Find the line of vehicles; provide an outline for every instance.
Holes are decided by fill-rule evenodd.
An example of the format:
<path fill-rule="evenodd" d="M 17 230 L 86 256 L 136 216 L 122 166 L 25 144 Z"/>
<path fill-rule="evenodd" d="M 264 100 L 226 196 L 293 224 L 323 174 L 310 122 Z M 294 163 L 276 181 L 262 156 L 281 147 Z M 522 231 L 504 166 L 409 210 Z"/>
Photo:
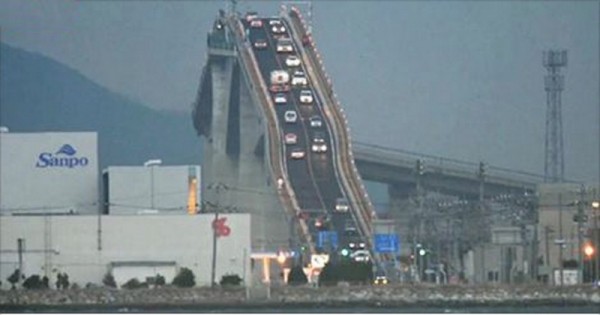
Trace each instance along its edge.
<path fill-rule="evenodd" d="M 247 15 L 246 19 L 251 30 L 261 28 L 272 35 L 264 37 L 263 32 L 255 32 L 251 44 L 256 52 L 265 56 L 264 51 L 275 51 L 275 63 L 263 59 L 268 68 L 261 67 L 268 78 L 268 89 L 273 102 L 284 123 L 282 138 L 290 161 L 306 159 L 307 152 L 311 152 L 315 156 L 324 157 L 330 151 L 329 140 L 323 119 L 319 114 L 319 109 L 316 96 L 304 70 L 302 60 L 295 50 L 294 44 L 288 33 L 285 25 L 278 18 L 260 19 L 254 15 Z M 359 234 L 349 213 L 351 209 L 349 202 L 345 197 L 337 197 L 332 207 L 326 213 L 322 212 L 316 216 L 310 215 L 314 223 L 314 231 L 318 232 L 335 230 L 344 240 L 344 247 L 350 250 L 350 258 L 357 262 L 367 262 L 371 260 L 369 252 L 366 248 L 366 244 Z M 311 43 L 307 37 L 302 37 L 302 45 L 306 46 Z M 302 125 L 300 135 L 298 126 L 299 120 L 306 124 L 306 131 Z M 336 221 L 337 230 L 332 222 Z M 304 142 L 304 133 L 308 138 Z M 335 194 L 340 195 L 339 189 Z M 275 47 L 269 47 L 271 43 Z"/>

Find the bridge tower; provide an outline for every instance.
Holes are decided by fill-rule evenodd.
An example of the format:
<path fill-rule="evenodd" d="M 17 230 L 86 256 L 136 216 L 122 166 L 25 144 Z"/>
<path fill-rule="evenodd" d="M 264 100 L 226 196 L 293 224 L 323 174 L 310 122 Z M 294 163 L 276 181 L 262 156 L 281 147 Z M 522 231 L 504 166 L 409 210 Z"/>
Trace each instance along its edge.
<path fill-rule="evenodd" d="M 564 153 L 562 123 L 562 112 L 561 93 L 564 88 L 564 77 L 559 70 L 567 65 L 567 50 L 549 50 L 544 52 L 543 57 L 543 64 L 549 73 L 545 77 L 545 90 L 547 94 L 547 101 L 545 139 L 545 151 L 544 182 L 558 183 L 564 181 Z"/>

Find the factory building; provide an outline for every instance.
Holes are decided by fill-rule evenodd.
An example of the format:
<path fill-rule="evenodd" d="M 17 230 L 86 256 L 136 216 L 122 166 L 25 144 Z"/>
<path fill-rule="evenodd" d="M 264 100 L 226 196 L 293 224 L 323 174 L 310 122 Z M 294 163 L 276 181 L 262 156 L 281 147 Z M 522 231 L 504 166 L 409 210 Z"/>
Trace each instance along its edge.
<path fill-rule="evenodd" d="M 99 285 L 107 273 L 113 274 L 118 286 L 133 278 L 143 282 L 159 274 L 169 283 L 182 267 L 192 269 L 198 286 L 209 285 L 212 279 L 212 263 L 215 256 L 215 282 L 219 281 L 224 274 L 237 274 L 249 284 L 250 264 L 250 214 L 223 214 L 219 216 L 217 234 L 213 228 L 214 214 L 197 214 L 201 203 L 200 166 L 167 166 L 154 159 L 141 166 L 112 166 L 104 170 L 100 181 L 99 170 L 97 132 L 83 132 L 11 133 L 3 127 L 0 132 L 0 278 L 3 290 L 11 286 L 4 280 L 18 268 L 27 276 L 34 275 L 47 276 L 53 286 L 59 273 L 67 273 L 71 282 L 83 286 L 89 283 Z"/>
<path fill-rule="evenodd" d="M 200 166 L 162 166 L 160 160 L 150 160 L 143 166 L 111 166 L 103 171 L 103 212 L 112 215 L 155 214 L 195 214 L 199 212 L 201 202 L 200 193 Z"/>
<path fill-rule="evenodd" d="M 0 213 L 4 215 L 13 214 L 70 213 L 85 214 L 96 214 L 99 209 L 99 202 L 97 132 L 60 132 L 24 133 L 0 132 Z"/>

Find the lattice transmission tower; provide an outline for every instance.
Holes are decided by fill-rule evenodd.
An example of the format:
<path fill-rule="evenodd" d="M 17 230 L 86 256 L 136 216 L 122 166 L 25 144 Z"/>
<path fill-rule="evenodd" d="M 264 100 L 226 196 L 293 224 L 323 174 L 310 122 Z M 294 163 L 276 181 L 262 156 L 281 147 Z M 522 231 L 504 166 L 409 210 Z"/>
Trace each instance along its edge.
<path fill-rule="evenodd" d="M 544 176 L 544 181 L 549 182 L 556 183 L 564 181 L 564 150 L 563 141 L 561 93 L 564 88 L 564 76 L 560 73 L 560 69 L 567 66 L 567 50 L 548 50 L 543 53 L 543 64 L 549 73 L 545 77 L 545 90 L 547 94 L 546 126 L 545 135 L 545 153 Z"/>

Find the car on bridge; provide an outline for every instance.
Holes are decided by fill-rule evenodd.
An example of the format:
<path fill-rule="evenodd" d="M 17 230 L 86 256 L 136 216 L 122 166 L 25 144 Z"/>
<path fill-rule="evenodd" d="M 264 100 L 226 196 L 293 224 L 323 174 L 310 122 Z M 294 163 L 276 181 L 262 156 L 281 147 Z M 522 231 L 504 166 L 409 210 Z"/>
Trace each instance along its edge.
<path fill-rule="evenodd" d="M 282 93 L 276 93 L 273 97 L 275 105 L 276 104 L 286 104 L 287 102 L 287 98 L 286 94 Z"/>
<path fill-rule="evenodd" d="M 292 76 L 291 85 L 294 86 L 300 85 L 305 86 L 309 83 L 308 82 L 304 72 L 299 70 L 298 70 L 294 72 Z"/>
<path fill-rule="evenodd" d="M 274 84 L 269 87 L 269 91 L 273 93 L 284 92 L 289 92 L 290 90 L 290 86 L 287 84 Z"/>
<path fill-rule="evenodd" d="M 356 262 L 367 262 L 371 260 L 370 254 L 369 251 L 365 250 L 357 250 L 350 254 L 351 259 Z"/>
<path fill-rule="evenodd" d="M 349 209 L 349 203 L 347 199 L 345 198 L 337 198 L 335 204 L 335 211 L 338 212 L 347 212 Z"/>
<path fill-rule="evenodd" d="M 305 104 L 311 104 L 313 101 L 313 95 L 311 90 L 302 90 L 300 93 L 299 99 L 300 103 Z"/>
<path fill-rule="evenodd" d="M 303 149 L 298 147 L 291 150 L 290 157 L 293 159 L 302 159 L 305 157 L 305 153 Z"/>
<path fill-rule="evenodd" d="M 274 19 L 269 21 L 269 25 L 271 26 L 271 30 L 273 34 L 283 34 L 286 32 L 286 28 L 285 27 L 281 22 L 280 20 L 276 20 Z"/>
<path fill-rule="evenodd" d="M 294 133 L 286 133 L 284 136 L 284 143 L 289 145 L 292 144 L 296 144 L 297 142 L 297 135 Z"/>
<path fill-rule="evenodd" d="M 285 61 L 287 67 L 296 67 L 300 66 L 301 62 L 300 58 L 294 55 L 290 55 L 292 56 L 288 56 Z"/>
<path fill-rule="evenodd" d="M 256 49 L 264 49 L 268 47 L 268 43 L 266 39 L 258 39 L 256 40 L 255 40 L 254 44 L 253 44 Z"/>
<path fill-rule="evenodd" d="M 290 38 L 279 38 L 276 45 L 276 52 L 280 53 L 287 52 L 293 52 L 293 47 L 292 42 Z"/>
<path fill-rule="evenodd" d="M 284 113 L 284 118 L 285 122 L 290 123 L 295 123 L 297 120 L 297 113 L 293 110 L 289 110 Z"/>
<path fill-rule="evenodd" d="M 252 22 L 250 21 L 254 20 L 258 18 L 258 13 L 254 11 L 250 11 L 246 13 L 245 18 L 247 22 Z"/>
<path fill-rule="evenodd" d="M 311 151 L 317 153 L 323 153 L 327 151 L 327 146 L 325 142 L 324 136 L 322 133 L 318 132 L 313 137 L 313 142 L 311 146 Z"/>
<path fill-rule="evenodd" d="M 311 128 L 312 127 L 316 127 L 314 128 L 322 127 L 322 118 L 316 115 L 309 118 Z"/>
<path fill-rule="evenodd" d="M 261 28 L 263 25 L 263 21 L 260 19 L 252 19 L 250 22 L 250 27 L 255 28 Z"/>

